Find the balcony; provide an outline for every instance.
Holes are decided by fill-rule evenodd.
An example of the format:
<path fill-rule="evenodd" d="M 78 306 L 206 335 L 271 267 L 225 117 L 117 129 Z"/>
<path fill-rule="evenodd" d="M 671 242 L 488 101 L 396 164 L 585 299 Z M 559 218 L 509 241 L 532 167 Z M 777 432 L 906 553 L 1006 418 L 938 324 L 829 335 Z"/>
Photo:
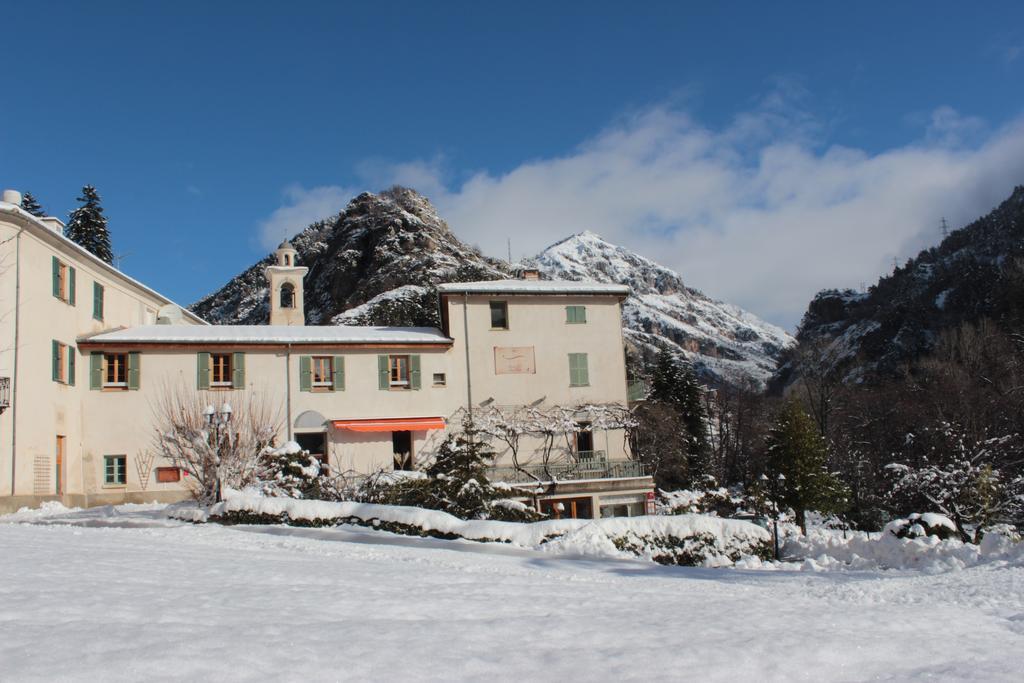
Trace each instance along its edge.
<path fill-rule="evenodd" d="M 508 466 L 489 468 L 488 475 L 492 481 L 502 481 L 508 483 L 524 483 L 624 478 L 634 478 L 647 476 L 646 470 L 642 463 L 631 460 L 609 461 L 604 451 L 583 451 L 573 454 L 573 458 L 565 458 L 549 463 L 546 468 L 541 464 L 527 464 L 517 468 Z"/>
<path fill-rule="evenodd" d="M 10 377 L 0 377 L 0 413 L 1 413 L 10 407 Z"/>

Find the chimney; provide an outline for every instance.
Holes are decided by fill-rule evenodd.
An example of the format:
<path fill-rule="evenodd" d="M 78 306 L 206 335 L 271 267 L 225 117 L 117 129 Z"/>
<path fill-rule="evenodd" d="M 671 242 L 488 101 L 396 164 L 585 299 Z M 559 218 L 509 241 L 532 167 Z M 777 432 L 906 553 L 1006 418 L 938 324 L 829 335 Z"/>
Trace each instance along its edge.
<path fill-rule="evenodd" d="M 521 279 L 526 280 L 540 280 L 540 273 L 538 269 L 525 269 L 521 271 Z"/>
<path fill-rule="evenodd" d="M 4 189 L 2 195 L 2 201 L 20 207 L 22 200 L 22 196 L 20 192 L 12 189 Z"/>

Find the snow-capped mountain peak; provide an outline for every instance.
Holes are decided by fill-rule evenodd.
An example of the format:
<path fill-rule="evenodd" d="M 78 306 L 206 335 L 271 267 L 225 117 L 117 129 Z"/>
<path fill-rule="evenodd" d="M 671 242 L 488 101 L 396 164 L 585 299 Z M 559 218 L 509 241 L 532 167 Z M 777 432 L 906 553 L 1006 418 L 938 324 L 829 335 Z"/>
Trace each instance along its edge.
<path fill-rule="evenodd" d="M 641 355 L 648 357 L 663 345 L 675 347 L 692 362 L 700 374 L 711 383 L 751 384 L 761 387 L 773 373 L 780 353 L 795 342 L 783 329 L 767 323 L 739 307 L 714 300 L 684 285 L 682 277 L 674 271 L 623 247 L 612 244 L 593 232 L 585 231 L 569 237 L 547 248 L 529 262 L 550 278 L 610 282 L 629 285 L 633 292 L 623 306 L 624 328 L 627 339 Z"/>

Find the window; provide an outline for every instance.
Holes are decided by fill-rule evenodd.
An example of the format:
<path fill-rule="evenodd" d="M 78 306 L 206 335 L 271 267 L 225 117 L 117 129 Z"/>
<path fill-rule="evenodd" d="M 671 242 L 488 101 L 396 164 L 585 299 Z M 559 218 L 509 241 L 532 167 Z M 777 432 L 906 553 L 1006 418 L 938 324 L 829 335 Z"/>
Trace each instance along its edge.
<path fill-rule="evenodd" d="M 577 454 L 585 454 L 589 457 L 593 457 L 594 451 L 594 444 L 592 426 L 590 422 L 577 422 L 577 431 L 575 435 L 576 450 Z"/>
<path fill-rule="evenodd" d="M 579 305 L 573 305 L 571 306 L 566 306 L 566 323 L 571 324 L 581 324 L 586 323 L 586 311 L 585 306 Z"/>
<path fill-rule="evenodd" d="M 586 353 L 569 353 L 569 362 L 570 386 L 589 386 L 588 358 Z"/>
<path fill-rule="evenodd" d="M 114 455 L 112 456 L 104 456 L 104 483 L 107 485 L 126 485 L 126 456 L 122 455 Z"/>
<path fill-rule="evenodd" d="M 104 287 L 97 282 L 93 282 L 93 318 L 99 321 L 102 321 L 104 316 Z"/>
<path fill-rule="evenodd" d="M 140 353 L 133 351 L 125 353 L 114 353 L 92 352 L 89 359 L 89 384 L 91 390 L 138 390 L 140 386 Z"/>
<path fill-rule="evenodd" d="M 52 340 L 52 377 L 53 381 L 74 386 L 75 381 L 75 356 L 72 348 L 58 341 Z"/>
<path fill-rule="evenodd" d="M 211 386 L 218 387 L 232 386 L 232 354 L 210 354 L 211 382 Z"/>
<path fill-rule="evenodd" d="M 75 305 L 76 276 L 76 272 L 74 268 L 69 266 L 54 256 L 52 259 L 52 292 L 54 297 L 71 305 Z"/>
<path fill-rule="evenodd" d="M 378 355 L 378 367 L 379 389 L 384 390 L 421 390 L 421 357 L 417 354 L 411 355 Z"/>
<path fill-rule="evenodd" d="M 295 287 L 290 283 L 283 283 L 280 289 L 280 308 L 295 308 Z"/>
<path fill-rule="evenodd" d="M 127 354 L 119 353 L 121 354 L 104 354 L 104 363 L 103 388 L 121 388 L 126 389 L 128 385 L 127 378 L 128 374 L 127 361 Z"/>
<path fill-rule="evenodd" d="M 156 481 L 159 483 L 172 483 L 180 481 L 181 477 L 181 470 L 176 467 L 158 467 L 156 470 Z"/>
<path fill-rule="evenodd" d="M 508 315 L 507 302 L 499 301 L 492 301 L 490 304 L 490 311 L 491 329 L 508 329 Z"/>
<path fill-rule="evenodd" d="M 245 356 L 244 352 L 222 353 L 198 352 L 197 357 L 197 390 L 233 388 L 239 390 L 245 389 Z M 129 388 L 134 388 L 133 384 L 135 374 L 130 367 L 129 372 Z M 129 354 L 129 364 L 132 360 L 133 354 Z"/>
<path fill-rule="evenodd" d="M 433 385 L 439 387 L 446 386 L 446 373 L 433 373 Z"/>
<path fill-rule="evenodd" d="M 312 357 L 312 385 L 315 387 L 321 387 L 328 388 L 333 386 L 333 357 L 328 356 L 326 357 Z"/>
<path fill-rule="evenodd" d="M 409 378 L 409 356 L 402 355 L 400 356 L 390 356 L 389 359 L 389 384 L 391 387 L 408 388 L 410 383 Z"/>

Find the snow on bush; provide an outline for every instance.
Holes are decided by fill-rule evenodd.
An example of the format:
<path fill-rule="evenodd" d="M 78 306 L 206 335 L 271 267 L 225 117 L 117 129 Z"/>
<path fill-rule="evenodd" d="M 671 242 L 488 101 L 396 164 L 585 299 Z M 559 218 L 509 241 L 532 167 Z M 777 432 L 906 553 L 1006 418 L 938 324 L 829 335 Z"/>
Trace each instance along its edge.
<path fill-rule="evenodd" d="M 933 513 L 914 513 L 905 518 L 893 520 L 884 527 L 883 533 L 889 533 L 899 538 L 916 538 L 924 536 L 935 536 L 942 540 L 958 537 L 958 531 L 954 522 L 944 515 Z"/>
<path fill-rule="evenodd" d="M 980 544 L 965 543 L 954 537 L 942 539 L 935 535 L 923 534 L 917 537 L 898 537 L 889 531 L 880 533 L 854 532 L 843 533 L 825 529 L 811 529 L 807 536 L 787 536 L 782 551 L 784 559 L 801 561 L 800 569 L 816 571 L 840 569 L 863 570 L 890 569 L 914 569 L 932 573 L 961 569 L 991 562 L 1001 562 L 1016 566 L 1024 566 L 1024 544 L 1011 530 L 991 531 L 984 536 Z M 930 520 L 934 524 L 943 524 L 938 520 Z"/>
<path fill-rule="evenodd" d="M 770 535 L 763 529 L 748 522 L 695 515 L 657 516 L 592 520 L 567 519 L 522 523 L 487 520 L 465 520 L 441 511 L 412 507 L 350 502 L 332 502 L 269 497 L 229 490 L 223 502 L 213 505 L 205 513 L 195 508 L 170 511 L 171 516 L 191 522 L 212 521 L 227 524 L 283 524 L 318 527 L 351 524 L 407 535 L 503 543 L 560 554 L 623 558 L 642 558 L 665 564 L 727 566 L 746 556 L 767 557 L 770 550 Z"/>

